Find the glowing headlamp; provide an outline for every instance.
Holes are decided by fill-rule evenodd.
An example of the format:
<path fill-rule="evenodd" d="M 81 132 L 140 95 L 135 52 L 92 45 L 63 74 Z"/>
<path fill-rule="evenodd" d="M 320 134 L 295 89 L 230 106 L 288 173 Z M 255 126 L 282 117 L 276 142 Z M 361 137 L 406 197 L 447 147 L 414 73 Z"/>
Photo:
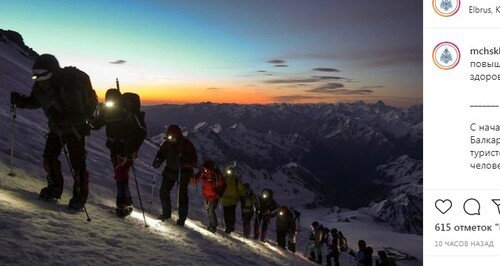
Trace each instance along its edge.
<path fill-rule="evenodd" d="M 263 193 L 263 198 L 267 198 L 267 193 L 265 193 L 264 195 Z"/>
<path fill-rule="evenodd" d="M 285 213 L 282 211 L 280 211 L 279 214 L 281 216 Z"/>
<path fill-rule="evenodd" d="M 229 175 L 233 172 L 229 169 L 226 171 L 228 175 Z"/>
<path fill-rule="evenodd" d="M 114 106 L 114 102 L 110 101 L 106 101 L 108 102 L 105 102 L 105 106 L 109 108 L 113 107 Z"/>
<path fill-rule="evenodd" d="M 52 75 L 53 74 L 49 71 L 41 69 L 34 69 L 32 73 L 32 79 L 35 81 L 41 81 L 50 79 Z"/>

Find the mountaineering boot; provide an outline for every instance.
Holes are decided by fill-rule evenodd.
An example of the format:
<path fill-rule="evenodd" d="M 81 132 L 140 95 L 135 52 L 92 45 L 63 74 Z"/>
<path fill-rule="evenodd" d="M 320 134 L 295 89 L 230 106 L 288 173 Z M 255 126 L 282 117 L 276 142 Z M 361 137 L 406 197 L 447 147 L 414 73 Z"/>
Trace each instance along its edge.
<path fill-rule="evenodd" d="M 76 196 L 74 196 L 69 202 L 68 207 L 70 210 L 74 210 L 76 211 L 80 210 L 84 207 L 86 203 L 86 199 L 82 197 Z"/>
<path fill-rule="evenodd" d="M 183 219 L 178 219 L 176 223 L 176 224 L 180 226 L 184 226 L 185 222 L 185 220 Z"/>
<path fill-rule="evenodd" d="M 42 189 L 39 194 L 39 199 L 45 200 L 56 199 L 54 200 L 60 199 L 63 191 L 64 179 L 61 172 L 61 166 L 60 161 L 54 160 L 44 159 L 43 166 L 47 174 L 46 178 L 47 180 L 48 186 Z"/>
<path fill-rule="evenodd" d="M 131 206 L 121 205 L 116 207 L 116 214 L 117 216 L 122 218 L 127 216 L 131 214 L 133 210 L 133 207 Z"/>
<path fill-rule="evenodd" d="M 131 199 L 125 199 L 121 197 L 117 197 L 115 211 L 117 216 L 122 218 L 127 216 L 130 215 L 133 210 L 133 207 L 131 203 Z"/>
<path fill-rule="evenodd" d="M 316 261 L 316 257 L 314 252 L 310 252 L 310 257 L 309 255 L 308 260 L 312 261 Z"/>
<path fill-rule="evenodd" d="M 161 214 L 158 218 L 158 220 L 161 220 L 162 222 L 171 218 L 171 215 L 163 214 Z"/>
<path fill-rule="evenodd" d="M 57 200 L 60 199 L 62 192 L 63 191 L 52 187 L 46 187 L 42 189 L 39 194 L 39 199 L 47 201 L 53 199 L 53 200 Z"/>

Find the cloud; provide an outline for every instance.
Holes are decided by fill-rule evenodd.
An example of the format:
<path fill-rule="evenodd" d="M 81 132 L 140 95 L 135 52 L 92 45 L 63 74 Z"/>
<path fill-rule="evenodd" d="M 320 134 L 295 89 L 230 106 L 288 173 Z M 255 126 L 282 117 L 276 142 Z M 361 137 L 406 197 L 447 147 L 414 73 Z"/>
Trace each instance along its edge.
<path fill-rule="evenodd" d="M 324 100 L 325 97 L 316 96 L 304 95 L 300 95 L 296 94 L 298 95 L 287 95 L 275 96 L 271 98 L 273 101 L 278 102 L 300 102 L 304 100 Z"/>
<path fill-rule="evenodd" d="M 318 93 L 326 94 L 343 95 L 365 95 L 372 94 L 374 90 L 366 89 L 350 89 L 344 88 L 344 85 L 340 83 L 328 83 L 328 84 L 309 90 L 307 90 L 307 92 Z"/>
<path fill-rule="evenodd" d="M 358 89 L 373 89 L 384 88 L 384 86 L 377 85 L 375 86 L 365 86 Z"/>
<path fill-rule="evenodd" d="M 316 78 L 293 78 L 289 79 L 276 79 L 268 80 L 264 81 L 264 83 L 273 84 L 282 84 L 301 83 L 311 83 L 320 81 L 320 79 Z"/>
<path fill-rule="evenodd" d="M 285 60 L 277 59 L 273 59 L 275 60 L 271 60 L 267 61 L 268 63 L 273 64 L 284 64 L 286 63 Z"/>
<path fill-rule="evenodd" d="M 209 87 L 209 88 L 206 89 L 208 90 L 222 90 L 222 88 L 213 87 Z"/>
<path fill-rule="evenodd" d="M 117 61 L 109 62 L 111 64 L 124 64 L 128 61 L 122 60 L 115 60 Z"/>
<path fill-rule="evenodd" d="M 288 67 L 288 65 L 286 64 L 276 64 L 278 65 L 274 65 L 274 67 Z"/>
<path fill-rule="evenodd" d="M 339 83 L 329 83 L 327 84 L 310 90 L 307 92 L 329 93 L 340 88 L 343 88 L 344 86 L 343 84 Z"/>
<path fill-rule="evenodd" d="M 341 77 L 335 76 L 313 76 L 311 77 L 316 78 L 322 80 L 347 80 L 349 79 Z"/>
<path fill-rule="evenodd" d="M 319 67 L 321 68 L 316 68 L 312 69 L 313 71 L 326 72 L 340 72 L 340 70 L 333 68 L 329 68 Z"/>
<path fill-rule="evenodd" d="M 267 71 L 265 70 L 259 70 L 255 72 L 262 73 L 267 73 Z"/>

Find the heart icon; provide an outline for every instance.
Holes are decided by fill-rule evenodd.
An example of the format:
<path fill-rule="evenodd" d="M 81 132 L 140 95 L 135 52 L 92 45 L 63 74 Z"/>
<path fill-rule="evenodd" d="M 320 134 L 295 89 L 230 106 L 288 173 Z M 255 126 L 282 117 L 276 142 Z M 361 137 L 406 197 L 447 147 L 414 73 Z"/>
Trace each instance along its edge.
<path fill-rule="evenodd" d="M 437 199 L 435 203 L 435 207 L 443 214 L 444 214 L 451 209 L 452 206 L 452 202 L 448 199 L 443 200 L 441 199 Z"/>

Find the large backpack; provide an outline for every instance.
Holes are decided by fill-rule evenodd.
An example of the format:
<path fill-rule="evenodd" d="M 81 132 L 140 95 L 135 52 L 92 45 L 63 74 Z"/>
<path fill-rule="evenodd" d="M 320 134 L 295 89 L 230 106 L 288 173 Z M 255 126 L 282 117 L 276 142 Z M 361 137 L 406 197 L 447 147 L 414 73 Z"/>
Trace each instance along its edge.
<path fill-rule="evenodd" d="M 124 108 L 134 114 L 136 114 L 140 113 L 140 109 L 141 105 L 140 100 L 140 96 L 135 93 L 127 92 L 122 94 L 120 100 L 123 107 Z"/>
<path fill-rule="evenodd" d="M 329 231 L 331 231 L 327 228 L 321 225 L 320 226 L 320 231 L 321 229 L 323 233 L 322 234 L 322 238 L 321 242 L 325 244 L 328 244 L 329 240 Z"/>
<path fill-rule="evenodd" d="M 129 135 L 125 152 L 128 153 L 136 152 L 139 148 L 147 135 L 147 130 L 145 122 L 145 113 L 140 110 L 141 103 L 139 95 L 135 93 L 125 92 L 120 97 L 120 101 L 121 105 L 127 112 L 127 119 L 130 126 L 128 134 Z"/>
<path fill-rule="evenodd" d="M 75 121 L 85 121 L 92 117 L 97 106 L 98 102 L 96 93 L 92 87 L 90 80 L 87 74 L 74 67 L 66 67 L 62 70 L 62 74 L 60 80 L 60 86 L 59 95 L 64 106 L 64 111 L 69 118 Z"/>
<path fill-rule="evenodd" d="M 349 249 L 348 248 L 347 239 L 343 236 L 339 236 L 339 247 L 340 251 L 345 252 Z"/>

